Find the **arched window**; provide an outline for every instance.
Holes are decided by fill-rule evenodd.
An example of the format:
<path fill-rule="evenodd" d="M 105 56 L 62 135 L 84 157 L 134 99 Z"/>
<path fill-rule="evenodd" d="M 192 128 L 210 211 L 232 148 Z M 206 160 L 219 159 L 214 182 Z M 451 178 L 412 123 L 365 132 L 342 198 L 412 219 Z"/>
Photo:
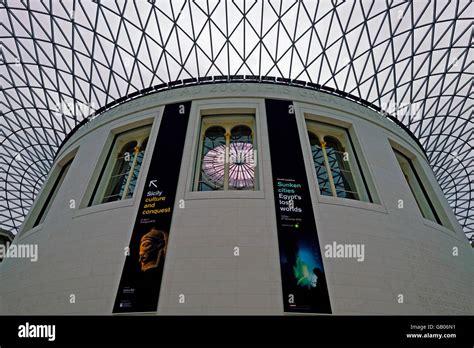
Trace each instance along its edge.
<path fill-rule="evenodd" d="M 357 200 L 371 201 L 364 179 L 358 165 L 358 161 L 354 152 L 351 146 L 351 142 L 347 130 L 341 127 L 334 126 L 323 123 L 311 121 L 307 121 L 308 130 L 308 135 L 311 148 L 314 166 L 321 195 L 352 199 Z"/>
<path fill-rule="evenodd" d="M 255 170 L 256 164 L 255 157 L 253 131 L 252 132 L 253 119 L 249 117 L 235 116 L 206 116 L 203 120 L 203 127 L 200 162 L 198 169 L 197 191 L 202 191 L 225 190 L 251 190 L 255 189 Z"/>
<path fill-rule="evenodd" d="M 219 126 L 212 126 L 207 129 L 203 137 L 202 149 L 201 166 L 198 188 L 199 191 L 205 191 L 222 190 L 224 187 L 225 165 L 226 147 L 226 141 L 225 136 L 226 132 L 224 128 Z"/>
<path fill-rule="evenodd" d="M 252 133 L 251 129 L 247 126 L 239 125 L 232 128 L 231 132 L 230 143 L 229 180 L 229 188 L 238 190 L 253 189 L 254 185 L 255 166 Z"/>
<path fill-rule="evenodd" d="M 145 126 L 125 132 L 116 135 L 112 148 L 103 170 L 99 181 L 94 192 L 90 205 L 116 201 L 133 197 L 146 149 L 150 130 L 150 126 Z"/>

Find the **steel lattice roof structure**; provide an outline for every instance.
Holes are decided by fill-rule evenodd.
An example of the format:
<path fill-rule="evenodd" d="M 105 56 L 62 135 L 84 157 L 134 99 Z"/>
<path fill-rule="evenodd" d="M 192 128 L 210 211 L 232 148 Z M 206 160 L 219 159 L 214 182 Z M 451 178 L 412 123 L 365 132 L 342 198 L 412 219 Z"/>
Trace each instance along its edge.
<path fill-rule="evenodd" d="M 0 82 L 1 86 L 0 143 L 0 227 L 15 232 L 19 229 L 46 177 L 58 148 L 68 134 L 97 110 L 140 91 L 170 88 L 177 83 L 223 80 L 231 80 L 233 76 L 249 76 L 260 81 L 271 76 L 280 80 L 339 91 L 371 104 L 395 117 L 415 135 L 424 148 L 437 178 L 460 223 L 469 237 L 474 233 L 473 185 L 472 50 L 474 9 L 471 1 L 381 1 L 217 0 L 129 1 L 83 0 L 56 1 L 48 0 L 0 0 Z"/>

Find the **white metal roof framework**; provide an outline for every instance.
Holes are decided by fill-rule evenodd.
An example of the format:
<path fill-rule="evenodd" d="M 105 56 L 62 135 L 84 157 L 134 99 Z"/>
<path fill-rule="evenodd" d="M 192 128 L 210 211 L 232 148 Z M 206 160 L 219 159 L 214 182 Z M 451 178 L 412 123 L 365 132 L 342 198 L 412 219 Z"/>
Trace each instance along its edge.
<path fill-rule="evenodd" d="M 468 237 L 474 234 L 473 184 L 472 55 L 472 24 L 474 9 L 471 1 L 387 1 L 272 0 L 268 1 L 180 0 L 175 1 L 155 0 L 122 1 L 90 0 L 49 1 L 43 0 L 0 0 L 0 112 L 0 228 L 17 231 L 40 189 L 58 148 L 69 132 L 97 110 L 137 92 L 154 91 L 188 83 L 208 83 L 248 78 L 254 81 L 276 81 L 332 91 L 372 105 L 392 115 L 410 130 L 424 147 L 445 195 Z"/>

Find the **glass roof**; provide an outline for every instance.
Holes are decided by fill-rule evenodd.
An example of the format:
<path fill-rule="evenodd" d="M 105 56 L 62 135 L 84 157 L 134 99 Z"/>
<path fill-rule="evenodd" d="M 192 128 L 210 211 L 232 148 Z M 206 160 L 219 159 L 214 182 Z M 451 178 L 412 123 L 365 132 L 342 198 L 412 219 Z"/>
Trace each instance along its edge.
<path fill-rule="evenodd" d="M 471 1 L 322 1 L 310 0 L 230 1 L 146 0 L 128 1 L 86 0 L 40 1 L 0 0 L 0 82 L 1 86 L 0 143 L 0 227 L 15 232 L 19 229 L 44 181 L 58 147 L 69 132 L 95 110 L 133 92 L 172 81 L 197 77 L 245 75 L 279 77 L 322 85 L 346 92 L 374 104 L 394 116 L 410 129 L 424 146 L 435 174 L 460 223 L 469 237 L 473 234 L 473 186 L 472 53 L 472 24 L 474 9 Z"/>

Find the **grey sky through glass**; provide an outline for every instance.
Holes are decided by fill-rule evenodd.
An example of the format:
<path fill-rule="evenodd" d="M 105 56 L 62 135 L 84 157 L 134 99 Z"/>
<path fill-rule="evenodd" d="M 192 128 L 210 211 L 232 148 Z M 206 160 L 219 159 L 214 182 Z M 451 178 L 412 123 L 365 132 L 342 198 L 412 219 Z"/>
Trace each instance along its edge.
<path fill-rule="evenodd" d="M 19 1 L 0 0 L 0 101 L 1 105 L 0 136 L 0 227 L 17 232 L 49 171 L 55 152 L 68 132 L 93 111 L 121 97 L 154 85 L 193 77 L 242 75 L 273 76 L 315 83 L 344 91 L 379 106 L 399 119 L 416 135 L 425 148 L 436 176 L 459 221 L 468 235 L 474 232 L 472 197 L 473 186 L 472 53 L 472 24 L 474 9 L 470 1 L 356 1 L 171 1 Z"/>

